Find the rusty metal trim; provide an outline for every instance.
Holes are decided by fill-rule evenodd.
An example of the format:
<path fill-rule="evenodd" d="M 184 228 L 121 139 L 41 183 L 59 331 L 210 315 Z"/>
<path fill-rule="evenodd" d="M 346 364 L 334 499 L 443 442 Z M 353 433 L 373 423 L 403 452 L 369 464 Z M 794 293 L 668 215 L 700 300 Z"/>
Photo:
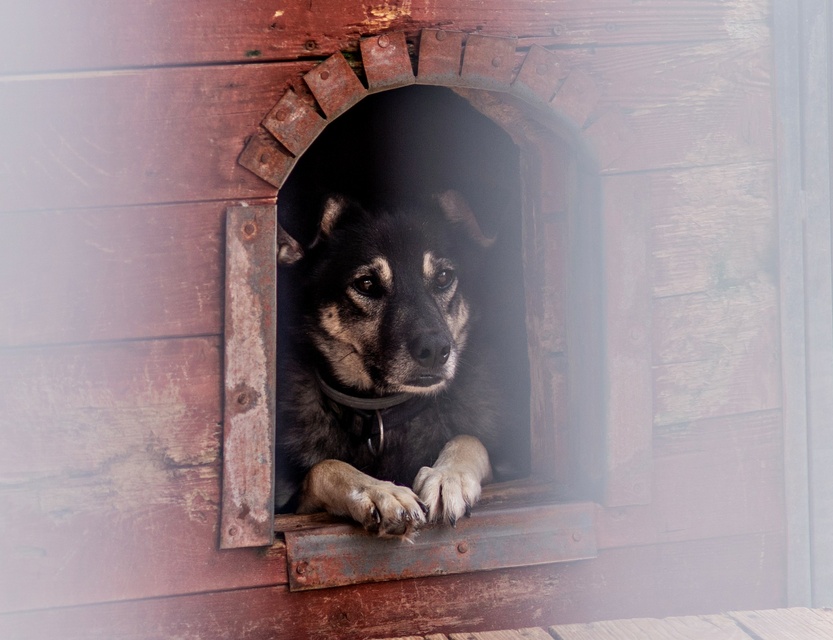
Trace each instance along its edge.
<path fill-rule="evenodd" d="M 500 37 L 477 34 L 472 34 L 467 37 L 464 49 L 460 83 L 464 87 L 496 91 L 509 91 L 515 64 L 515 53 L 518 41 L 517 37 Z"/>
<path fill-rule="evenodd" d="M 416 83 L 405 34 L 401 32 L 383 34 L 361 40 L 360 46 L 364 68 L 370 93 L 410 85 Z"/>
<path fill-rule="evenodd" d="M 238 159 L 238 163 L 279 190 L 295 163 L 295 159 L 265 130 L 259 129 L 247 142 Z"/>
<path fill-rule="evenodd" d="M 457 527 L 437 526 L 421 531 L 412 544 L 396 538 L 378 538 L 349 523 L 285 533 L 290 590 L 297 591 L 406 578 L 450 574 L 589 559 L 597 556 L 595 521 L 596 504 L 574 503 L 510 509 L 477 509 L 470 519 L 458 521 Z"/>
<path fill-rule="evenodd" d="M 626 117 L 619 108 L 613 108 L 606 111 L 585 128 L 585 135 L 591 143 L 591 148 L 595 151 L 600 169 L 604 170 L 609 167 L 637 142 L 637 137 L 627 124 Z"/>
<path fill-rule="evenodd" d="M 422 29 L 420 37 L 416 84 L 422 84 L 444 86 L 458 86 L 461 81 L 460 74 L 462 65 L 463 45 L 465 36 L 464 32 L 429 29 Z"/>
<path fill-rule="evenodd" d="M 276 286 L 276 248 L 277 218 L 275 205 L 232 208 L 227 209 L 226 250 L 223 462 L 220 548 L 235 548 L 271 545 L 274 538 L 274 509 L 273 486 L 275 446 Z"/>
<path fill-rule="evenodd" d="M 342 54 L 339 52 L 332 55 L 302 77 L 315 97 L 319 105 L 329 120 L 336 118 L 363 99 L 368 93 Z"/>
<path fill-rule="evenodd" d="M 327 121 L 319 115 L 314 108 L 305 101 L 292 89 L 288 89 L 275 106 L 267 115 L 262 122 L 263 126 L 296 157 L 301 155 L 324 129 Z"/>
<path fill-rule="evenodd" d="M 562 81 L 566 78 L 569 72 L 566 64 L 559 55 L 544 48 L 539 45 L 533 44 L 525 57 L 517 76 L 513 82 L 511 88 L 512 93 L 522 99 L 533 104 L 537 102 L 550 103 Z"/>

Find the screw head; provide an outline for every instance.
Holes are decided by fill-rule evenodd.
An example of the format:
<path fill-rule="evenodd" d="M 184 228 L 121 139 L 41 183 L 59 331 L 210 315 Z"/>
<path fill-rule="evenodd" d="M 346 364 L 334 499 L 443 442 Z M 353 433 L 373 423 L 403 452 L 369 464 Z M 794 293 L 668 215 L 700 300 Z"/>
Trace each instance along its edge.
<path fill-rule="evenodd" d="M 325 70 L 326 71 L 322 71 L 319 76 L 321 80 L 326 81 L 329 77 L 330 76 L 329 72 Z"/>
<path fill-rule="evenodd" d="M 388 36 L 386 35 L 380 35 L 377 41 L 379 47 L 382 48 L 386 48 L 390 44 L 390 40 Z"/>
<path fill-rule="evenodd" d="M 463 541 L 457 544 L 457 551 L 462 554 L 463 554 L 467 553 L 469 549 L 469 544 L 465 541 Z"/>
<path fill-rule="evenodd" d="M 494 68 L 499 68 L 502 64 L 503 63 L 503 59 L 501 56 L 497 56 L 492 59 L 491 63 Z"/>
<path fill-rule="evenodd" d="M 243 224 L 242 231 L 243 234 L 246 239 L 250 239 L 254 237 L 257 233 L 258 229 L 256 223 L 253 221 L 248 221 Z M 260 161 L 265 162 L 263 155 Z M 239 396 L 238 399 L 239 402 Z"/>
<path fill-rule="evenodd" d="M 444 31 L 441 30 L 436 33 L 436 38 L 438 41 L 442 41 L 446 39 L 448 34 Z"/>

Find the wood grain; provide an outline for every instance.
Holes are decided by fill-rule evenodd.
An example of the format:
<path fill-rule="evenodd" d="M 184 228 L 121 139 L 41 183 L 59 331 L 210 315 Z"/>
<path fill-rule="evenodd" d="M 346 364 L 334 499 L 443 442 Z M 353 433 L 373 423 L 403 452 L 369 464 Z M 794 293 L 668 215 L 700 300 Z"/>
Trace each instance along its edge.
<path fill-rule="evenodd" d="M 236 163 L 246 138 L 256 132 L 258 124 L 274 105 L 289 82 L 311 67 L 312 63 L 145 70 L 34 77 L 0 83 L 0 110 L 15 127 L 3 127 L 3 197 L 0 210 L 63 209 L 139 204 L 274 197 L 276 190 Z"/>
<path fill-rule="evenodd" d="M 283 549 L 264 554 L 253 551 L 218 552 L 221 358 L 219 340 L 213 337 L 0 352 L 0 429 L 5 443 L 0 454 L 0 574 L 17 578 L 0 582 L 0 610 L 33 609 L 285 582 Z"/>
<path fill-rule="evenodd" d="M 692 0 L 670 4 L 656 0 L 626 6 L 619 0 L 573 0 L 559 3 L 556 11 L 546 0 L 508 0 L 494 7 L 473 0 L 373 5 L 362 0 L 311 5 L 307 0 L 289 0 L 278 7 L 263 5 L 242 5 L 225 0 L 211 0 L 199 3 L 143 1 L 102 5 L 94 0 L 38 0 L 22 6 L 4 6 L 0 12 L 0 73 L 20 73 L 72 69 L 93 69 L 294 59 L 314 55 L 324 57 L 338 50 L 356 49 L 360 37 L 375 32 L 404 30 L 412 35 L 422 28 L 441 24 L 447 29 L 522 36 L 525 41 L 551 45 L 599 45 L 723 39 L 737 41 L 764 35 L 770 6 L 761 0 L 737 0 L 706 4 Z"/>
<path fill-rule="evenodd" d="M 124 637 L 196 639 L 200 638 L 277 639 L 350 637 L 374 638 L 413 634 L 474 632 L 505 628 L 508 620 L 520 627 L 628 617 L 659 617 L 711 611 L 726 606 L 734 609 L 773 608 L 781 600 L 780 569 L 783 558 L 783 539 L 777 535 L 750 536 L 607 551 L 594 561 L 474 574 L 389 582 L 315 592 L 290 593 L 283 587 L 248 589 L 0 616 L 0 636 L 41 638 L 57 635 L 68 640 Z"/>
<path fill-rule="evenodd" d="M 0 347 L 211 334 L 221 333 L 224 213 L 227 202 L 14 214 L 4 215 L 0 240 Z"/>
<path fill-rule="evenodd" d="M 729 618 L 721 616 L 684 616 L 665 619 L 637 619 L 596 622 L 582 625 L 566 625 L 550 627 L 554 640 L 634 640 L 646 638 L 653 640 L 749 640 L 749 636 Z"/>
<path fill-rule="evenodd" d="M 810 609 L 798 607 L 797 608 L 766 611 L 733 612 L 729 615 L 757 638 L 761 640 L 822 640 L 833 636 L 833 612 L 829 609 Z"/>

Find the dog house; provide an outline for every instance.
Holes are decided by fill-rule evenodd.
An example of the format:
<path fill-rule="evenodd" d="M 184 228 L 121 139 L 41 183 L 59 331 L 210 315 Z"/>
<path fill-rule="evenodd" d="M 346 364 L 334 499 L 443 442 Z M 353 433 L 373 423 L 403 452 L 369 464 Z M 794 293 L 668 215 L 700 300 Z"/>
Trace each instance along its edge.
<path fill-rule="evenodd" d="M 825 2 L 772 3 L 767 0 L 615 2 L 347 3 L 137 3 L 109 6 L 37 0 L 0 21 L 0 159 L 0 434 L 0 634 L 4 637 L 385 637 L 524 627 L 620 618 L 831 604 L 831 498 L 821 488 L 829 472 L 833 324 L 829 150 L 829 55 L 833 18 Z M 460 188 L 504 244 L 483 278 L 496 289 L 493 318 L 514 399 L 516 479 L 489 487 L 470 520 L 423 532 L 413 545 L 378 539 L 326 516 L 277 515 L 273 511 L 275 396 L 282 391 L 276 343 L 277 257 L 308 222 L 282 206 L 320 175 L 353 182 L 384 162 L 381 145 L 422 185 Z"/>

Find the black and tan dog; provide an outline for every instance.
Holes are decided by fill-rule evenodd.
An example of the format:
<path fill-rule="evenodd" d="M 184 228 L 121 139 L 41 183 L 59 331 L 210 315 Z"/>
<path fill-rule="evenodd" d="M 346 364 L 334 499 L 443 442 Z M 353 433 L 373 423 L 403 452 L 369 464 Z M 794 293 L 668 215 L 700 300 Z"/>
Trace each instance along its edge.
<path fill-rule="evenodd" d="M 294 246 L 280 253 L 280 262 L 295 264 L 302 287 L 298 344 L 279 382 L 278 468 L 276 503 L 279 509 L 305 513 L 323 510 L 356 520 L 367 529 L 385 535 L 408 535 L 427 522 L 456 523 L 479 499 L 482 484 L 492 478 L 488 449 L 495 445 L 499 421 L 490 368 L 483 359 L 487 350 L 477 343 L 476 314 L 467 290 L 476 277 L 476 258 L 492 241 L 484 236 L 468 206 L 457 192 L 445 192 L 424 206 L 371 212 L 342 197 L 331 198 L 325 203 L 317 237 L 303 253 Z"/>

